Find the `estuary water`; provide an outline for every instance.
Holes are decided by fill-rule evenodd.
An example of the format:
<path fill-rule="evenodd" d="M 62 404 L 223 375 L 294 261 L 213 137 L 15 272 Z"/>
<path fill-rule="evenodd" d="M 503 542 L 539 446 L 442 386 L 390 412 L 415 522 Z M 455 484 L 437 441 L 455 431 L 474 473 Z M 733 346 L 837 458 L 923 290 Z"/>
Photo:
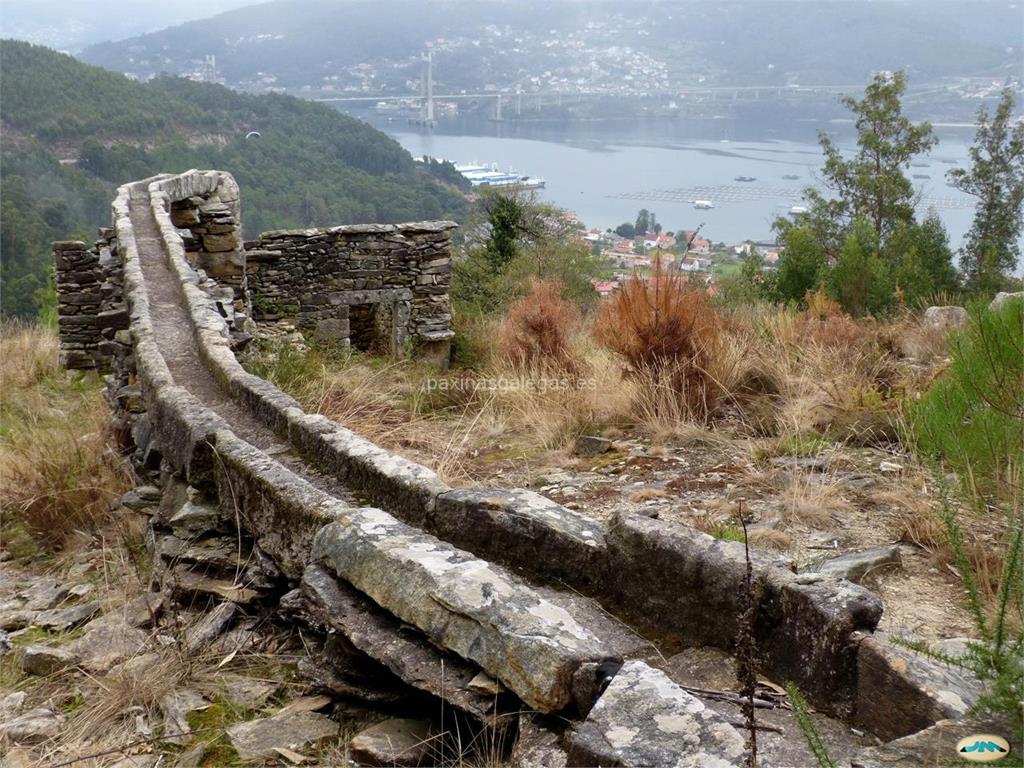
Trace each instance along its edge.
<path fill-rule="evenodd" d="M 537 193 L 544 199 L 575 213 L 586 226 L 603 229 L 634 220 L 641 207 L 653 211 L 666 230 L 692 229 L 703 222 L 703 235 L 717 242 L 771 239 L 771 221 L 800 203 L 801 190 L 816 183 L 823 159 L 816 137 L 818 129 L 832 133 L 841 146 L 852 149 L 854 139 L 850 125 L 818 121 L 743 124 L 735 120 L 626 119 L 594 121 L 531 121 L 498 123 L 477 117 L 446 121 L 430 130 L 411 125 L 406 118 L 387 118 L 367 110 L 356 114 L 397 139 L 415 158 L 424 154 L 457 162 L 480 162 L 546 179 L 546 187 Z M 945 172 L 967 161 L 973 128 L 939 129 L 935 129 L 940 142 L 928 156 L 916 159 L 909 172 L 922 197 L 922 213 L 933 205 L 944 221 L 955 249 L 973 220 L 973 200 L 947 185 Z M 695 210 L 692 200 L 711 200 L 712 210 Z M 736 181 L 740 175 L 754 181 Z"/>

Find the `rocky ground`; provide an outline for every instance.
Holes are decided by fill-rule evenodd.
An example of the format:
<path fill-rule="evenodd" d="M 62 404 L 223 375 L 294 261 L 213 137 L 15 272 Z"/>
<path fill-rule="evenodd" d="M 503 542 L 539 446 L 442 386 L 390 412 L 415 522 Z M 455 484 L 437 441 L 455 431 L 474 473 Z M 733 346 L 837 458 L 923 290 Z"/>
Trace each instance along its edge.
<path fill-rule="evenodd" d="M 421 702 L 402 702 L 405 691 L 393 689 L 342 646 L 324 650 L 324 638 L 311 636 L 276 610 L 278 594 L 250 568 L 259 556 L 241 541 L 189 534 L 199 519 L 209 525 L 209 508 L 193 504 L 166 527 L 149 525 L 159 496 L 154 487 L 131 491 L 115 509 L 117 524 L 109 532 L 51 561 L 13 560 L 7 552 L 0 564 L 0 751 L 4 768 L 71 765 L 128 768 L 286 764 L 346 765 L 357 759 L 370 764 L 430 763 L 437 752 L 429 718 L 393 718 Z M 159 555 L 151 560 L 144 540 L 148 531 Z M 224 570 L 237 567 L 233 579 Z"/>
<path fill-rule="evenodd" d="M 568 451 L 515 451 L 499 444 L 477 451 L 472 469 L 477 482 L 499 484 L 520 481 L 566 506 L 607 522 L 620 512 L 636 512 L 693 526 L 720 538 L 742 539 L 739 514 L 748 521 L 751 543 L 788 555 L 799 571 L 842 568 L 843 575 L 880 593 L 885 605 L 881 628 L 931 641 L 972 635 L 972 622 L 962 600 L 963 587 L 957 573 L 920 540 L 921 527 L 931 530 L 938 504 L 934 487 L 910 456 L 879 448 L 828 445 L 819 452 L 791 451 L 778 441 L 729 438 L 726 432 L 705 431 L 682 440 L 656 443 L 634 435 L 584 438 Z"/>
<path fill-rule="evenodd" d="M 538 729 L 532 746 L 528 727 L 514 756 L 506 745 L 474 746 L 471 757 L 448 739 L 438 741 L 438 716 L 405 690 L 391 688 L 342 645 L 329 647 L 280 610 L 280 574 L 215 511 L 195 499 L 169 519 L 160 513 L 156 488 L 135 488 L 115 505 L 113 529 L 50 561 L 9 560 L 0 564 L 0 733 L 7 748 L 5 767 L 65 764 L 154 768 L 159 765 L 328 764 L 523 764 L 565 759 Z M 476 466 L 490 481 L 527 480 L 544 495 L 607 521 L 622 510 L 682 521 L 728 539 L 742 536 L 737 520 L 741 508 L 753 542 L 784 552 L 800 571 L 835 571 L 878 590 L 886 601 L 882 629 L 934 641 L 970 634 L 955 575 L 905 536 L 917 479 L 907 458 L 877 449 L 834 449 L 817 457 L 773 455 L 764 446 L 710 438 L 657 446 L 633 437 L 580 439 L 571 451 L 532 456 L 528 478 L 523 476 L 522 458 L 496 447 L 475 456 Z M 652 654 L 677 683 L 713 693 L 704 702 L 739 723 L 734 660 L 714 649 L 652 647 Z M 786 704 L 762 710 L 762 752 L 772 765 L 798 764 L 809 757 L 802 742 L 787 736 L 799 731 Z M 835 755 L 848 756 L 876 742 L 862 731 L 822 717 L 817 720 Z M 767 701 L 785 700 L 775 682 L 763 680 L 759 695 Z"/>

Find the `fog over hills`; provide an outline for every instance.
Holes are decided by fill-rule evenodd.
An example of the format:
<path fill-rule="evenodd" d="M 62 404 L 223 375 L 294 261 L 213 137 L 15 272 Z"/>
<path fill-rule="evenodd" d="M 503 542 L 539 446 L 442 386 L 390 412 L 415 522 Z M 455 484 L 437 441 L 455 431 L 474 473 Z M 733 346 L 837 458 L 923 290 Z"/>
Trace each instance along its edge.
<path fill-rule="evenodd" d="M 85 2 L 81 0 L 4 0 L 0 12 L 0 37 L 14 38 L 73 52 L 91 44 L 143 34 L 195 19 L 206 17 L 247 4 L 248 0 L 179 0 L 173 3 L 140 3 L 134 0 L 104 0 Z"/>
<path fill-rule="evenodd" d="M 543 89 L 546 80 L 564 81 L 566 87 L 597 88 L 605 81 L 662 91 L 701 83 L 806 85 L 861 83 L 877 69 L 907 69 L 914 83 L 967 75 L 1000 78 L 1020 73 L 1020 8 L 1008 2 L 849 2 L 815 3 L 786 0 L 763 2 L 468 2 L 460 0 L 426 3 L 301 0 L 281 0 L 247 7 L 113 43 L 94 45 L 82 51 L 82 59 L 144 78 L 158 72 L 194 73 L 208 54 L 216 57 L 217 73 L 230 84 L 253 88 L 319 86 L 387 93 L 408 93 L 419 75 L 419 58 L 429 45 L 436 53 L 438 85 L 445 88 L 512 87 Z"/>

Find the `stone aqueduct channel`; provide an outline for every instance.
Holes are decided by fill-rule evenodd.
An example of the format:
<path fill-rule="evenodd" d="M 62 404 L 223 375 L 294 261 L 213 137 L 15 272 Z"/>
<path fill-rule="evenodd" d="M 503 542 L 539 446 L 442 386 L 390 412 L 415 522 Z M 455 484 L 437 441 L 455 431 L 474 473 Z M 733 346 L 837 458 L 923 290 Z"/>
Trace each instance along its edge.
<path fill-rule="evenodd" d="M 138 387 L 138 403 L 115 414 L 141 460 L 161 471 L 161 515 L 182 515 L 183 504 L 219 505 L 282 576 L 289 591 L 280 599 L 324 630 L 337 633 L 410 686 L 431 694 L 482 726 L 501 728 L 508 714 L 526 709 L 571 722 L 562 739 L 572 765 L 743 765 L 745 733 L 733 722 L 673 681 L 659 666 L 659 653 L 645 637 L 732 649 L 737 636 L 746 564 L 741 545 L 639 515 L 623 515 L 608 528 L 529 491 L 518 489 L 451 489 L 429 469 L 396 456 L 320 415 L 306 413 L 294 399 L 244 370 L 233 352 L 241 337 L 238 309 L 253 298 L 247 295 L 246 254 L 238 237 L 239 189 L 228 173 L 192 170 L 122 185 L 113 204 L 113 227 L 91 255 L 80 242 L 55 244 L 65 358 L 112 368 L 112 400 L 124 406 L 124 390 Z M 782 558 L 753 554 L 757 663 L 765 676 L 779 682 L 793 680 L 818 709 L 893 739 L 959 713 L 926 687 L 910 686 L 917 720 L 901 734 L 871 720 L 862 704 L 878 694 L 859 681 L 891 685 L 885 674 L 862 675 L 868 639 L 875 673 L 891 653 L 873 633 L 882 612 L 881 601 L 870 591 L 840 579 L 797 576 Z M 448 222 L 285 232 L 297 252 L 324 253 L 323 244 L 342 240 L 391 259 L 430 259 L 413 284 L 442 287 L 418 298 L 409 288 L 381 289 L 441 318 L 447 306 L 447 262 L 435 252 L 447 246 Z M 234 247 L 211 254 L 186 249 L 199 234 L 174 226 L 184 220 L 217 222 Z M 479 691 L 480 672 L 498 684 L 501 696 Z M 432 326 L 428 342 L 446 341 L 445 327 Z"/>

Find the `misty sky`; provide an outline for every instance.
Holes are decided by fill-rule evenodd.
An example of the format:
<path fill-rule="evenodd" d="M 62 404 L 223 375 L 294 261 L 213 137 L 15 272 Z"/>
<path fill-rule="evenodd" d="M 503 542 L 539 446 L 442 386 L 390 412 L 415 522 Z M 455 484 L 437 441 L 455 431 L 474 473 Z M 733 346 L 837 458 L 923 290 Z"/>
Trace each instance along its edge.
<path fill-rule="evenodd" d="M 92 43 L 125 38 L 179 24 L 194 19 L 204 18 L 238 7 L 254 4 L 260 0 L 174 0 L 170 2 L 147 2 L 143 0 L 0 0 L 0 37 L 14 37 L 72 52 Z"/>

